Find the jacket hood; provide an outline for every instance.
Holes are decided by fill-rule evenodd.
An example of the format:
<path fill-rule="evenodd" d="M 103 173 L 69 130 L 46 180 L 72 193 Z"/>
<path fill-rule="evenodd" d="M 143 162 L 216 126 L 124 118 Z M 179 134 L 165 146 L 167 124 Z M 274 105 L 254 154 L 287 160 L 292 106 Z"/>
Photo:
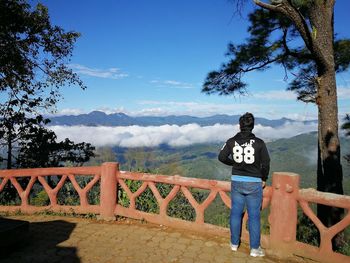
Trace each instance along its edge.
<path fill-rule="evenodd" d="M 236 137 L 239 138 L 255 138 L 255 135 L 251 132 L 246 132 L 245 131 L 237 133 Z"/>

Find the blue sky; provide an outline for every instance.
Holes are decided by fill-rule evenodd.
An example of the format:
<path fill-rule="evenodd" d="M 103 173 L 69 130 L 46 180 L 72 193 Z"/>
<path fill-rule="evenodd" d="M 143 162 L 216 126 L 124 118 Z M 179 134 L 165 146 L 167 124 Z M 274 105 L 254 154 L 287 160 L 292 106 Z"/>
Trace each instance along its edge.
<path fill-rule="evenodd" d="M 247 20 L 234 15 L 234 7 L 231 1 L 223 0 L 179 0 L 175 1 L 155 0 L 103 0 L 99 1 L 85 0 L 47 0 L 42 2 L 49 8 L 52 23 L 60 26 L 67 30 L 73 30 L 82 33 L 75 46 L 73 56 L 70 62 L 71 66 L 81 77 L 88 89 L 83 91 L 76 87 L 67 87 L 62 89 L 63 99 L 57 106 L 59 114 L 72 114 L 85 113 L 95 110 L 101 110 L 108 113 L 123 112 L 132 115 L 179 115 L 186 114 L 198 116 L 206 116 L 216 114 L 239 114 L 249 111 L 258 116 L 274 119 L 284 117 L 303 120 L 317 118 L 317 111 L 315 106 L 297 102 L 294 94 L 285 91 L 287 83 L 283 81 L 284 73 L 280 68 L 274 68 L 266 72 L 246 75 L 245 79 L 249 85 L 248 90 L 251 96 L 243 97 L 226 97 L 215 95 L 209 96 L 201 93 L 201 87 L 208 72 L 219 69 L 220 65 L 227 60 L 225 54 L 228 42 L 241 43 L 247 36 Z M 348 10 L 350 10 L 350 0 L 337 0 L 335 12 L 335 29 L 340 37 L 350 37 L 350 31 L 348 27 Z M 339 74 L 337 81 L 339 96 L 339 112 L 340 116 L 350 112 L 350 73 Z M 246 11 L 251 10 L 253 4 L 247 4 Z"/>

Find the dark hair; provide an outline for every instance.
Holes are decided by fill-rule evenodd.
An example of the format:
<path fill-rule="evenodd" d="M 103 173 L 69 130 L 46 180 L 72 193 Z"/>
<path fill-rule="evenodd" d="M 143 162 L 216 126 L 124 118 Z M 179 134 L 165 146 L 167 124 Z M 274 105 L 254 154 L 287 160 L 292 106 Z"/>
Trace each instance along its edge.
<path fill-rule="evenodd" d="M 240 129 L 243 132 L 249 131 L 250 133 L 253 129 L 254 127 L 254 117 L 252 113 L 248 113 L 248 112 L 246 113 L 240 117 L 239 121 Z"/>

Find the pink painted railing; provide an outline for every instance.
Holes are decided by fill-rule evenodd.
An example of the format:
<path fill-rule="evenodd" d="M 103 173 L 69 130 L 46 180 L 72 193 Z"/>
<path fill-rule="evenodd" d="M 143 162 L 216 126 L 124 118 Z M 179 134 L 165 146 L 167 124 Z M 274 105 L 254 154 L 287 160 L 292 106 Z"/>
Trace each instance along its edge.
<path fill-rule="evenodd" d="M 231 205 L 229 195 L 230 189 L 230 182 L 150 174 L 120 171 L 117 163 L 105 163 L 99 167 L 51 168 L 11 170 L 0 170 L 0 193 L 4 188 L 6 184 L 12 184 L 17 191 L 21 200 L 21 205 L 5 206 L 0 206 L 0 212 L 14 212 L 19 210 L 25 213 L 33 213 L 41 211 L 70 212 L 81 214 L 93 213 L 98 214 L 100 219 L 107 220 L 115 220 L 116 215 L 138 219 L 145 220 L 153 223 L 219 235 L 228 236 L 229 232 L 227 228 L 205 223 L 204 217 L 205 211 L 218 196 L 229 209 Z M 350 263 L 350 257 L 334 252 L 331 243 L 333 237 L 350 225 L 350 197 L 318 192 L 312 189 L 299 190 L 299 176 L 292 173 L 274 173 L 272 179 L 272 186 L 264 188 L 263 209 L 269 207 L 269 213 L 270 235 L 262 235 L 262 243 L 269 253 L 283 257 L 289 257 L 296 255 L 313 259 L 322 262 L 343 262 Z M 319 247 L 309 245 L 296 240 L 297 217 L 298 206 L 312 220 L 319 231 L 321 238 Z M 322 204 L 346 209 L 347 214 L 341 221 L 328 229 L 322 224 L 309 206 L 309 203 Z M 167 214 L 168 204 L 181 192 L 195 210 L 196 217 L 194 222 L 172 217 Z M 75 206 L 59 205 L 57 201 L 58 192 L 67 181 L 70 181 L 79 195 L 80 205 Z M 136 209 L 136 200 L 147 188 L 151 190 L 159 206 L 159 213 L 148 213 Z M 49 206 L 32 206 L 29 201 L 31 191 L 35 183 L 40 183 L 50 199 Z M 96 205 L 89 204 L 87 196 L 89 191 L 99 182 L 100 184 L 100 204 Z M 197 188 L 210 191 L 204 202 L 198 203 L 191 193 L 190 188 Z M 129 200 L 129 206 L 125 207 L 118 203 L 117 196 L 118 184 L 126 194 Z M 162 197 L 155 184 L 165 184 L 174 186 L 166 197 Z M 79 187 L 76 177 L 87 175 L 92 176 L 92 180 L 83 188 Z M 55 187 L 51 188 L 44 178 L 55 175 L 61 176 Z M 143 184 L 133 193 L 127 185 L 126 180 L 139 181 Z M 246 229 L 247 216 L 246 213 L 243 219 L 242 239 L 247 242 L 250 237 Z M 26 177 L 31 178 L 24 190 L 21 185 L 16 179 Z"/>
<path fill-rule="evenodd" d="M 310 254 L 313 254 L 315 259 L 321 261 L 325 258 L 332 258 L 332 260 L 328 260 L 328 262 L 350 262 L 350 258 L 340 254 L 333 252 L 332 247 L 332 238 L 337 234 L 342 231 L 350 225 L 350 196 L 343 196 L 329 193 L 325 193 L 319 192 L 314 189 L 303 189 L 299 191 L 299 195 L 297 200 L 303 211 L 312 221 L 315 225 L 319 231 L 321 237 L 320 242 L 320 247 L 318 248 L 299 242 L 296 243 L 295 249 L 298 253 L 298 254 L 306 257 Z M 314 203 L 326 205 L 345 209 L 346 214 L 342 220 L 336 224 L 328 228 L 322 224 L 322 223 L 318 218 L 310 207 L 308 203 Z"/>
<path fill-rule="evenodd" d="M 91 213 L 100 214 L 100 205 L 89 205 L 87 199 L 87 192 L 101 179 L 101 167 L 81 167 L 67 168 L 46 168 L 26 169 L 0 170 L 0 193 L 8 182 L 16 189 L 21 201 L 21 205 L 17 206 L 0 206 L 0 212 L 14 212 L 19 211 L 26 213 L 32 213 L 49 210 L 55 212 L 60 212 Z M 80 202 L 80 206 L 75 206 L 59 205 L 57 202 L 57 196 L 67 179 L 71 182 L 74 188 L 77 192 L 79 196 Z M 50 200 L 50 205 L 46 206 L 34 206 L 29 204 L 29 196 L 34 184 L 38 182 L 42 185 Z M 92 174 L 93 178 L 82 190 L 76 180 L 76 176 L 85 176 Z M 49 186 L 45 178 L 50 176 L 62 176 L 54 189 Z M 25 189 L 24 190 L 17 180 L 17 178 L 31 178 Z"/>
<path fill-rule="evenodd" d="M 230 191 L 231 186 L 230 182 L 192 178 L 176 176 L 169 176 L 120 171 L 117 177 L 118 183 L 127 194 L 130 200 L 130 205 L 126 208 L 119 204 L 115 207 L 114 214 L 137 219 L 143 219 L 153 223 L 176 227 L 184 228 L 201 232 L 224 235 L 228 235 L 229 229 L 206 223 L 205 224 L 204 217 L 205 211 L 218 195 L 224 204 L 229 208 L 231 207 L 231 201 L 229 196 L 227 195 Z M 196 217 L 194 222 L 171 217 L 167 215 L 167 208 L 169 204 L 180 191 L 183 194 L 195 210 Z M 159 205 L 159 214 L 153 214 L 140 211 L 136 209 L 135 200 L 148 188 L 150 188 Z M 190 192 L 189 188 L 196 188 L 210 191 L 209 195 L 202 203 L 198 203 Z M 164 199 L 160 194 L 156 187 L 156 183 L 168 184 L 174 186 L 168 195 Z M 142 185 L 136 192 L 132 193 L 126 184 L 124 180 L 143 181 Z M 249 235 L 246 229 L 247 217 L 245 214 L 243 221 L 242 234 L 243 240 L 247 241 Z M 263 207 L 267 207 L 270 199 L 270 187 L 264 192 Z M 267 244 L 268 240 L 267 236 L 263 235 L 262 240 Z"/>

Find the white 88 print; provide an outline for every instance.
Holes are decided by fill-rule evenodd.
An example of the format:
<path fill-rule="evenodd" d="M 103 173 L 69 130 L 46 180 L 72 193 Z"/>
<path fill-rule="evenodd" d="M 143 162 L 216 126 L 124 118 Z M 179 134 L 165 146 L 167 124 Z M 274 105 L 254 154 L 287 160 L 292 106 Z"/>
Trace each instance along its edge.
<path fill-rule="evenodd" d="M 256 152 L 252 146 L 252 144 L 256 141 L 254 140 L 250 140 L 250 144 L 246 143 L 242 145 L 240 145 L 236 142 L 235 141 L 235 145 L 233 148 L 233 158 L 236 163 L 241 163 L 243 162 L 247 164 L 251 164 L 254 163 L 255 159 L 254 153 Z"/>

